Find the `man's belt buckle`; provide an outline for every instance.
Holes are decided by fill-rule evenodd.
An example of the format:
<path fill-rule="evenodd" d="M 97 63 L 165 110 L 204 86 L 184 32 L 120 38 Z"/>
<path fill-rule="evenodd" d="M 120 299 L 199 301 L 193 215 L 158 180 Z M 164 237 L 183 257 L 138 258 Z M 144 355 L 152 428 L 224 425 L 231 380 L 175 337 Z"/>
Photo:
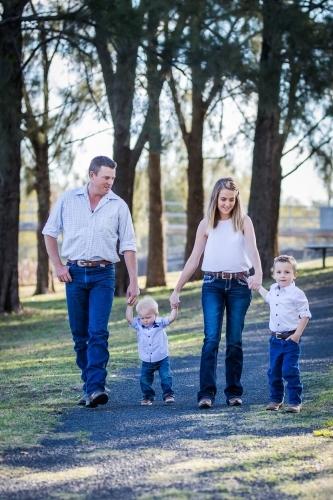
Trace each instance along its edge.
<path fill-rule="evenodd" d="M 280 336 L 283 335 L 283 333 L 281 332 L 276 332 L 275 335 L 277 339 L 280 339 L 284 338 Z"/>
<path fill-rule="evenodd" d="M 91 266 L 91 263 L 89 263 L 83 260 L 79 260 L 78 259 L 77 264 L 79 267 L 84 267 Z"/>
<path fill-rule="evenodd" d="M 230 273 L 224 272 L 222 270 L 221 274 L 221 278 L 224 279 L 229 279 L 225 276 L 228 275 L 229 277 Z"/>

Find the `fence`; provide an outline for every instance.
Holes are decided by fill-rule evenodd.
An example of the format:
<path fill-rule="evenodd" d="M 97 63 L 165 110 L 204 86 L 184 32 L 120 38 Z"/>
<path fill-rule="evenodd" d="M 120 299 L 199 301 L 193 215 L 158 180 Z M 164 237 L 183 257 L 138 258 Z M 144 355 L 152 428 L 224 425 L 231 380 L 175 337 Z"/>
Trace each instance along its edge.
<path fill-rule="evenodd" d="M 333 241 L 333 207 L 327 207 L 281 206 L 279 220 L 279 243 L 280 251 L 284 253 L 291 253 L 299 260 L 316 256 L 314 251 L 304 249 L 306 244 L 326 242 Z M 37 227 L 37 205 L 36 200 L 27 200 L 21 204 L 19 250 L 19 274 L 20 284 L 26 284 L 35 280 L 36 273 L 37 247 L 36 231 Z M 167 201 L 165 205 L 167 271 L 174 271 L 182 269 L 184 262 L 184 252 L 186 241 L 186 220 L 185 203 Z M 145 275 L 147 262 L 147 249 L 143 246 L 138 253 L 139 275 Z"/>

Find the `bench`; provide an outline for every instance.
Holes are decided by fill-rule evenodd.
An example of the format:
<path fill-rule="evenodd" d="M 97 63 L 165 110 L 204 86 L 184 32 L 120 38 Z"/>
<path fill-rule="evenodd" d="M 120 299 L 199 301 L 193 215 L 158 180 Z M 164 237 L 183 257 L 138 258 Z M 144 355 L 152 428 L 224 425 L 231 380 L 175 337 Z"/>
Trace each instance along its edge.
<path fill-rule="evenodd" d="M 322 267 L 324 268 L 326 267 L 325 263 L 327 250 L 332 249 L 333 249 L 333 244 L 327 243 L 324 243 L 320 244 L 313 244 L 305 245 L 304 248 L 314 250 L 321 250 L 322 252 L 322 259 L 323 263 Z"/>

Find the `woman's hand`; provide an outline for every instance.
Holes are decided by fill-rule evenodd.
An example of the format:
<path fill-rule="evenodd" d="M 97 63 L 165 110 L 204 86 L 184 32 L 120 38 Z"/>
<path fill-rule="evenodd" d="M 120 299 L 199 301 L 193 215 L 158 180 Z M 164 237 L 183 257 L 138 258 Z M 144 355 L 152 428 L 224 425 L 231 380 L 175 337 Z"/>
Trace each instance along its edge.
<path fill-rule="evenodd" d="M 178 307 L 180 303 L 179 294 L 175 289 L 170 297 L 170 303 L 171 309 L 178 308 Z"/>
<path fill-rule="evenodd" d="M 259 274 L 254 274 L 253 276 L 249 276 L 248 279 L 248 287 L 253 290 L 259 291 L 260 288 L 262 284 L 262 277 L 261 273 Z"/>

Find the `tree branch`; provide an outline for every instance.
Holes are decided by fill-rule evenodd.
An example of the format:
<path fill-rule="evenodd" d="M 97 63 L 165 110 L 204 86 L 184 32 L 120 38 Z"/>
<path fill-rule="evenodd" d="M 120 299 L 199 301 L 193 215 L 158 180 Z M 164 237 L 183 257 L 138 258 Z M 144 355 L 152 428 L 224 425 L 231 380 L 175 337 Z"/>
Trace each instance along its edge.
<path fill-rule="evenodd" d="M 333 137 L 330 137 L 330 138 L 323 142 L 318 146 L 314 147 L 313 148 L 310 154 L 293 169 L 289 172 L 280 178 L 284 179 L 288 176 L 292 174 L 294 172 L 309 159 L 313 156 L 313 154 L 317 152 L 322 146 L 331 142 L 333 138 Z"/>
<path fill-rule="evenodd" d="M 190 134 L 189 133 L 186 128 L 185 120 L 181 108 L 177 92 L 176 85 L 173 75 L 172 71 L 171 69 L 170 74 L 168 80 L 169 85 L 172 95 L 179 124 L 185 144 L 188 144 Z"/>

